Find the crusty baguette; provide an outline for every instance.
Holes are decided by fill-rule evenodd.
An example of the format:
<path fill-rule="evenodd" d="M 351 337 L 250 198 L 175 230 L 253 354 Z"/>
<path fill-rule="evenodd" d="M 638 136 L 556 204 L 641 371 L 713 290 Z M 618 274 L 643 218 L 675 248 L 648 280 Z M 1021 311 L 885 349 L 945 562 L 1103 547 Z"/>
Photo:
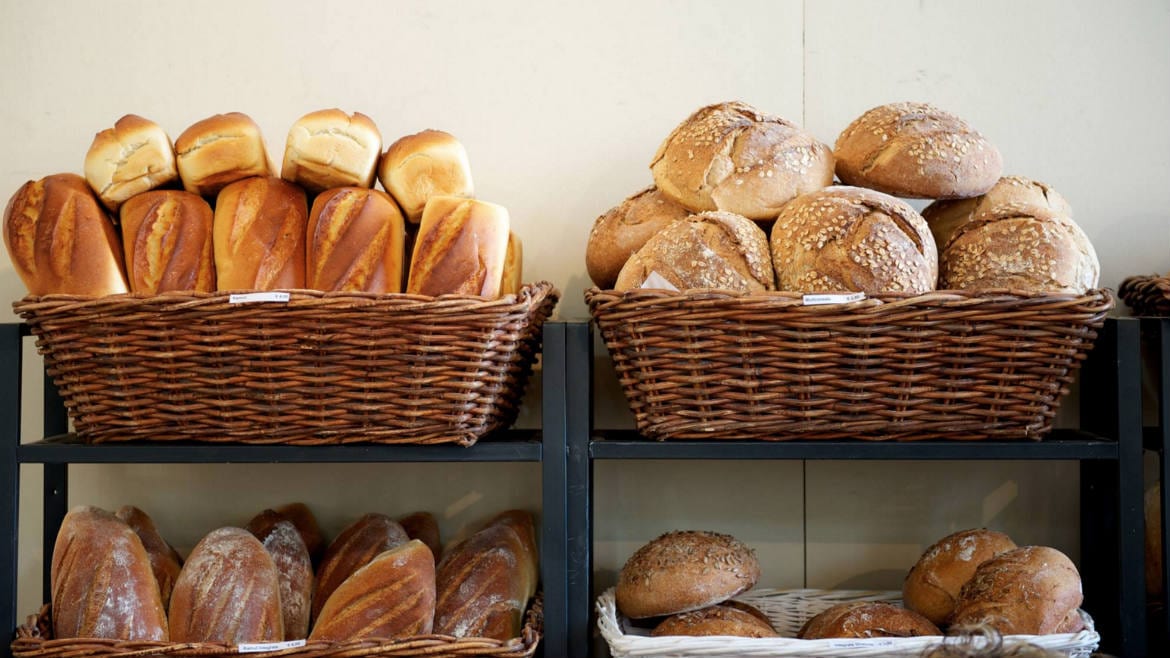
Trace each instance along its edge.
<path fill-rule="evenodd" d="M 383 552 L 410 540 L 400 525 L 388 516 L 376 513 L 367 513 L 341 531 L 326 550 L 317 572 L 317 583 L 313 598 L 311 619 L 316 620 L 323 606 L 332 594 L 349 576 Z"/>
<path fill-rule="evenodd" d="M 215 290 L 215 273 L 212 246 L 213 213 L 209 204 L 198 195 L 178 190 L 154 190 L 134 196 L 122 204 L 120 212 L 126 269 L 131 291 L 146 294 L 175 291 L 211 292 Z"/>

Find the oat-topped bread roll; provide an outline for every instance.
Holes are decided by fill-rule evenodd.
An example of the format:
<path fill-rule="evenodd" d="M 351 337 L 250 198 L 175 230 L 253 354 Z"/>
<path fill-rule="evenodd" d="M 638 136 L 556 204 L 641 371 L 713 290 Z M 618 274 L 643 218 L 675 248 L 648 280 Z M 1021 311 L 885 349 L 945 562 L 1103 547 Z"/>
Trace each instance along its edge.
<path fill-rule="evenodd" d="M 778 289 L 797 292 L 853 291 L 871 294 L 894 292 L 923 293 L 934 289 L 938 271 L 938 255 L 933 238 L 925 222 L 913 208 L 894 197 L 867 189 L 845 186 L 834 186 L 798 197 L 784 208 L 773 227 L 770 242 Z"/>
<path fill-rule="evenodd" d="M 946 624 L 953 612 L 962 586 L 970 579 L 979 565 L 997 555 L 1016 548 L 1016 544 L 1006 535 L 996 531 L 981 528 L 960 531 L 942 538 L 927 549 L 908 573 L 903 585 L 903 602 L 907 608 L 919 613 L 937 625 Z"/>
<path fill-rule="evenodd" d="M 941 631 L 925 617 L 913 611 L 885 602 L 858 601 L 836 605 L 809 619 L 797 634 L 798 639 L 861 638 L 941 636 Z"/>
<path fill-rule="evenodd" d="M 392 195 L 409 221 L 416 224 L 421 221 L 426 204 L 434 196 L 474 197 L 474 187 L 467 154 L 461 142 L 451 134 L 437 130 L 425 130 L 415 134 L 404 136 L 390 145 L 382 156 L 378 166 L 378 178 L 386 191 Z"/>
<path fill-rule="evenodd" d="M 724 210 L 757 220 L 773 219 L 784 204 L 801 194 L 825 187 L 832 183 L 834 167 L 833 155 L 829 148 L 794 124 L 782 118 L 762 112 L 743 102 L 725 102 L 701 108 L 681 123 L 661 144 L 650 165 L 656 186 L 668 197 L 693 211 Z"/>
<path fill-rule="evenodd" d="M 771 624 L 750 613 L 732 606 L 720 604 L 698 610 L 670 616 L 653 629 L 651 635 L 655 637 L 664 636 L 733 636 L 758 638 L 767 637 L 780 637 Z"/>
<path fill-rule="evenodd" d="M 435 296 L 446 294 L 474 295 L 489 298 L 499 297 L 510 229 L 510 217 L 505 207 L 479 200 L 450 196 L 436 196 L 428 200 L 415 241 L 406 289 L 406 293 Z"/>
<path fill-rule="evenodd" d="M 132 292 L 151 294 L 173 291 L 211 292 L 215 290 L 215 274 L 212 245 L 213 210 L 201 196 L 178 190 L 155 190 L 137 195 L 126 201 L 120 209 L 124 255 L 127 275 Z"/>
<path fill-rule="evenodd" d="M 398 522 L 383 514 L 369 512 L 345 528 L 328 546 L 317 570 L 317 583 L 312 602 L 312 619 L 316 619 L 325 603 L 336 588 L 356 571 L 381 553 L 411 540 Z"/>
<path fill-rule="evenodd" d="M 64 517 L 54 545 L 50 571 L 53 634 L 55 638 L 94 638 L 165 641 L 169 639 L 167 617 L 148 555 L 135 531 L 113 514 L 95 507 L 77 506 Z"/>
<path fill-rule="evenodd" d="M 615 594 L 618 611 L 628 617 L 637 619 L 693 611 L 720 603 L 753 587 L 760 577 L 760 566 L 754 551 L 730 535 L 704 531 L 674 531 L 660 536 L 639 549 L 629 558 L 621 570 Z"/>
<path fill-rule="evenodd" d="M 164 609 L 168 606 L 174 584 L 178 577 L 183 563 L 181 556 L 160 534 L 152 518 L 144 511 L 136 507 L 127 505 L 116 511 L 116 517 L 125 523 L 137 534 L 147 553 L 159 590 L 162 604 Z"/>
<path fill-rule="evenodd" d="M 973 197 L 984 193 L 993 186 L 1002 173 L 1002 159 L 996 147 L 959 117 L 927 103 L 902 102 L 873 107 L 855 120 L 840 134 L 835 144 L 836 174 L 843 183 L 877 190 L 900 197 L 942 199 Z"/>
<path fill-rule="evenodd" d="M 308 550 L 295 525 L 278 512 L 267 508 L 249 522 L 246 529 L 259 539 L 272 559 L 277 571 L 284 631 L 286 640 L 304 639 L 308 635 L 314 579 L 313 567 Z"/>
<path fill-rule="evenodd" d="M 228 184 L 249 177 L 274 175 L 260 128 L 251 117 L 238 112 L 211 116 L 192 124 L 175 141 L 177 166 L 184 188 L 188 191 L 204 196 L 214 196 Z"/>
<path fill-rule="evenodd" d="M 1082 229 L 1068 216 L 1051 208 L 1021 203 L 1009 203 L 981 211 L 956 230 L 940 253 L 940 289 L 981 290 L 1003 288 L 1028 292 L 1081 294 L 1097 286 L 1100 268 L 1096 252 Z"/>
<path fill-rule="evenodd" d="M 214 252 L 218 290 L 264 290 L 305 288 L 305 246 L 308 217 L 307 201 L 304 191 L 297 186 L 275 177 L 254 177 L 235 182 L 225 187 L 217 197 L 213 223 Z"/>
<path fill-rule="evenodd" d="M 621 269 L 632 255 L 644 245 L 653 235 L 673 222 L 685 219 L 691 215 L 691 211 L 670 199 L 653 185 L 628 198 L 596 219 L 590 233 L 586 248 L 586 265 L 590 278 L 601 289 L 613 288 Z"/>
<path fill-rule="evenodd" d="M 114 126 L 96 134 L 86 156 L 84 166 L 85 178 L 107 209 L 115 213 L 122 203 L 136 195 L 173 182 L 179 178 L 174 149 L 170 137 L 157 123 L 136 115 L 128 114 L 117 120 Z"/>
<path fill-rule="evenodd" d="M 402 291 L 402 275 L 404 254 L 405 224 L 397 206 L 387 194 L 379 190 L 360 187 L 338 187 L 323 192 L 315 198 L 310 212 L 306 250 L 306 284 L 310 289 L 326 291 L 357 291 L 379 293 L 397 293 Z"/>
<path fill-rule="evenodd" d="M 128 287 L 123 267 L 122 247 L 116 229 L 83 178 L 75 174 L 58 174 L 25 183 L 10 199 L 4 211 L 4 240 L 14 268 L 32 295 L 63 294 L 102 296 L 128 292 Z"/>
<path fill-rule="evenodd" d="M 299 118 L 290 129 L 286 142 L 281 173 L 283 179 L 299 185 L 314 194 L 331 188 L 353 186 L 369 188 L 373 185 L 376 167 L 381 153 L 381 134 L 371 118 L 358 112 L 348 114 L 339 109 L 333 108 L 312 112 Z"/>
<path fill-rule="evenodd" d="M 623 266 L 614 285 L 616 291 L 640 288 L 652 273 L 656 273 L 679 290 L 707 288 L 748 292 L 756 292 L 774 289 L 774 278 L 766 233 L 755 223 L 739 215 L 722 211 L 701 213 L 672 223 L 650 238 Z"/>
<path fill-rule="evenodd" d="M 1083 599 L 1080 575 L 1068 556 L 1053 548 L 1041 546 L 1025 546 L 1004 553 L 982 563 L 962 589 L 951 625 L 988 625 L 1003 635 L 1016 634 L 1048 634 L 1077 632 L 1083 628 L 1083 620 L 1078 611 Z"/>
<path fill-rule="evenodd" d="M 992 188 L 980 196 L 964 199 L 938 200 L 923 208 L 922 215 L 929 225 L 938 247 L 942 250 L 955 230 L 972 219 L 979 212 L 1010 203 L 1016 203 L 1031 207 L 1045 208 L 1068 217 L 1072 217 L 1072 210 L 1067 201 L 1051 187 L 1041 182 L 1018 176 L 1006 176 L 1000 178 Z"/>

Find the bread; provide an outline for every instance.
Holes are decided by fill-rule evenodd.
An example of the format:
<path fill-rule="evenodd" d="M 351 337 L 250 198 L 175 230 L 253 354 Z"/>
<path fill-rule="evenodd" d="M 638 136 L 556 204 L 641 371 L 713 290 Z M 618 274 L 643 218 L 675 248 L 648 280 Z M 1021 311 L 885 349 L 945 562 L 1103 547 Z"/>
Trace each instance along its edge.
<path fill-rule="evenodd" d="M 430 512 L 419 511 L 400 518 L 397 521 L 410 539 L 416 539 L 422 541 L 432 552 L 437 563 L 442 553 L 442 546 L 439 527 L 436 519 Z"/>
<path fill-rule="evenodd" d="M 690 211 L 672 200 L 655 187 L 651 186 L 631 196 L 596 219 L 591 230 L 586 247 L 586 268 L 593 283 L 604 290 L 613 288 L 622 268 L 631 256 L 637 251 L 655 234 L 673 222 L 684 220 L 691 215 Z"/>
<path fill-rule="evenodd" d="M 892 292 L 924 293 L 934 289 L 938 273 L 938 256 L 933 238 L 924 220 L 908 204 L 880 192 L 848 186 L 835 186 L 798 197 L 783 209 L 773 227 L 770 242 L 778 289 L 796 292 L 852 291 L 873 294 Z"/>
<path fill-rule="evenodd" d="M 514 528 L 505 523 L 493 523 L 475 533 L 446 552 L 436 569 L 436 600 L 434 633 L 459 637 L 482 637 L 504 640 L 520 635 L 529 586 L 525 579 L 525 568 L 521 563 L 527 550 L 524 541 Z"/>
<path fill-rule="evenodd" d="M 771 621 L 759 608 L 741 601 L 735 600 L 728 600 L 719 604 L 719 606 L 728 607 L 744 612 L 767 624 L 770 629 L 772 626 Z"/>
<path fill-rule="evenodd" d="M 748 292 L 755 292 L 774 289 L 774 278 L 766 233 L 753 222 L 741 216 L 726 212 L 705 212 L 670 224 L 655 235 L 630 257 L 620 272 L 614 286 L 617 291 L 640 288 L 652 273 L 656 273 L 679 290 L 710 288 Z"/>
<path fill-rule="evenodd" d="M 1001 554 L 982 563 L 961 590 L 951 625 L 988 625 L 1004 635 L 1015 634 L 1046 634 L 1076 632 L 1084 625 L 1078 611 L 1083 599 L 1080 576 L 1072 562 L 1062 553 L 1054 548 L 1039 546 L 1024 546 Z"/>
<path fill-rule="evenodd" d="M 183 560 L 179 554 L 160 534 L 152 518 L 144 511 L 136 507 L 127 505 L 116 511 L 116 517 L 130 527 L 139 538 L 147 554 L 159 590 L 161 603 L 165 611 L 169 603 L 174 584 L 181 570 Z"/>
<path fill-rule="evenodd" d="M 148 555 L 139 538 L 130 527 L 107 511 L 87 506 L 78 506 L 71 509 L 63 520 L 55 541 L 50 569 L 53 636 L 58 639 L 75 638 L 98 638 L 143 641 L 165 641 L 169 639 L 167 619 Z"/>
<path fill-rule="evenodd" d="M 278 573 L 272 558 L 257 538 L 243 528 L 225 527 L 213 531 L 202 538 L 189 555 L 175 585 L 169 609 L 172 642 L 220 642 L 232 644 L 282 641 L 284 636 Z"/>
<path fill-rule="evenodd" d="M 969 221 L 978 212 L 1009 203 L 1017 203 L 1048 209 L 1071 218 L 1073 212 L 1067 201 L 1047 184 L 1018 176 L 1006 176 L 1000 178 L 990 190 L 979 196 L 963 199 L 938 200 L 923 208 L 922 215 L 934 235 L 936 244 L 941 252 L 956 229 Z"/>
<path fill-rule="evenodd" d="M 796 125 L 782 118 L 762 112 L 741 101 L 704 106 L 682 122 L 660 145 L 650 165 L 655 183 L 664 195 L 693 211 L 728 211 L 756 220 L 774 219 L 784 204 L 797 196 L 830 185 L 833 179 L 834 163 L 830 149 Z"/>
<path fill-rule="evenodd" d="M 274 511 L 293 523 L 304 541 L 315 566 L 318 563 L 326 547 L 325 538 L 313 513 L 304 503 L 295 502 L 276 507 Z"/>
<path fill-rule="evenodd" d="M 340 109 L 332 108 L 312 112 L 301 117 L 291 126 L 286 142 L 281 173 L 281 178 L 305 188 L 311 195 L 331 188 L 352 186 L 368 188 L 372 187 L 376 168 L 382 148 L 381 134 L 371 118 L 358 112 L 347 114 Z"/>
<path fill-rule="evenodd" d="M 14 268 L 32 295 L 63 294 L 102 296 L 128 292 L 128 287 L 123 268 L 122 248 L 116 230 L 83 178 L 74 174 L 58 174 L 25 183 L 8 202 L 4 214 L 4 240 Z"/>
<path fill-rule="evenodd" d="M 834 148 L 837 176 L 844 184 L 866 187 L 900 197 L 942 199 L 974 197 L 987 192 L 1001 176 L 1002 158 L 996 147 L 959 117 L 927 103 L 902 102 L 883 105 L 870 109 L 855 120 L 839 135 Z"/>
<path fill-rule="evenodd" d="M 835 605 L 808 620 L 798 633 L 798 639 L 859 638 L 941 636 L 942 632 L 931 622 L 917 613 L 886 602 L 857 601 Z"/>
<path fill-rule="evenodd" d="M 226 186 L 217 196 L 213 225 L 214 252 L 218 290 L 264 290 L 305 288 L 305 245 L 308 217 L 307 201 L 303 190 L 278 178 L 248 178 Z"/>
<path fill-rule="evenodd" d="M 1017 203 L 1009 203 L 981 211 L 954 232 L 940 255 L 940 289 L 983 290 L 1003 288 L 1028 292 L 1081 294 L 1096 287 L 1099 279 L 1100 265 L 1093 246 L 1081 228 L 1069 217 L 1051 209 Z"/>
<path fill-rule="evenodd" d="M 518 293 L 523 283 L 523 248 L 521 240 L 513 231 L 509 232 L 506 254 L 502 270 L 500 296 Z"/>
<path fill-rule="evenodd" d="M 406 293 L 433 296 L 445 294 L 474 295 L 493 299 L 499 296 L 510 228 L 508 211 L 502 206 L 478 200 L 439 195 L 430 199 L 425 209 L 414 246 Z"/>
<path fill-rule="evenodd" d="M 186 129 L 175 141 L 177 168 L 185 190 L 202 196 L 214 196 L 228 184 L 250 177 L 265 177 L 274 175 L 260 128 L 248 115 L 237 112 L 218 114 L 196 122 Z"/>
<path fill-rule="evenodd" d="M 770 624 L 747 612 L 728 605 L 716 605 L 698 610 L 679 614 L 668 617 L 652 630 L 651 636 L 734 636 L 759 638 L 780 636 Z"/>
<path fill-rule="evenodd" d="M 635 619 L 692 611 L 720 603 L 753 587 L 760 577 L 760 566 L 754 552 L 740 541 L 729 535 L 703 531 L 674 531 L 660 536 L 639 549 L 627 561 L 621 570 L 615 592 L 617 608 L 622 614 Z"/>
<path fill-rule="evenodd" d="M 522 550 L 518 553 L 519 573 L 522 581 L 525 586 L 525 599 L 533 597 L 537 591 L 539 578 L 539 555 L 536 532 L 536 528 L 532 515 L 527 511 L 515 509 L 503 512 L 495 516 L 488 522 L 487 527 L 495 525 L 501 525 L 509 528 L 515 532 L 520 541 L 519 545 Z"/>
<path fill-rule="evenodd" d="M 322 607 L 331 595 L 349 576 L 383 552 L 410 541 L 403 528 L 385 514 L 367 513 L 344 529 L 327 548 L 317 571 L 317 586 L 313 596 L 312 619 L 317 619 Z"/>
<path fill-rule="evenodd" d="M 1156 597 L 1161 595 L 1164 589 L 1163 568 L 1162 522 L 1161 505 L 1161 491 L 1159 486 L 1156 482 L 1146 490 L 1144 497 L 1145 537 L 1145 570 L 1146 590 L 1149 595 Z"/>
<path fill-rule="evenodd" d="M 453 135 L 439 130 L 425 130 L 415 134 L 404 136 L 390 145 L 382 156 L 378 166 L 378 178 L 386 191 L 392 195 L 409 221 L 416 224 L 420 222 L 427 202 L 434 196 L 474 197 L 474 187 L 466 150 Z"/>
<path fill-rule="evenodd" d="M 117 212 L 122 203 L 134 196 L 176 181 L 179 177 L 173 145 L 167 133 L 155 122 L 133 114 L 127 114 L 116 121 L 115 125 L 96 134 L 86 155 L 84 165 L 85 178 L 104 206 L 112 212 Z"/>
<path fill-rule="evenodd" d="M 311 289 L 326 291 L 358 291 L 378 293 L 397 293 L 402 291 L 402 274 L 404 254 L 404 220 L 392 199 L 382 191 L 358 187 L 341 187 L 328 190 L 317 196 L 310 212 L 306 250 L 307 286 Z"/>
<path fill-rule="evenodd" d="M 348 578 L 333 592 L 323 607 L 310 635 L 310 640 L 347 641 L 369 638 L 393 638 L 430 634 L 433 626 L 436 598 L 436 574 L 433 554 L 421 541 L 412 540 L 380 554 Z"/>
<path fill-rule="evenodd" d="M 262 512 L 251 520 L 246 529 L 259 539 L 272 559 L 277 571 L 285 640 L 303 639 L 308 636 L 311 607 L 311 600 L 314 587 L 314 575 L 310 556 L 303 540 L 293 523 L 271 509 Z"/>
<path fill-rule="evenodd" d="M 126 270 L 131 292 L 153 294 L 174 291 L 211 292 L 215 290 L 215 274 L 212 247 L 213 212 L 207 202 L 197 195 L 179 190 L 157 190 L 140 194 L 127 200 L 121 207 L 121 224 Z"/>
<path fill-rule="evenodd" d="M 953 533 L 937 541 L 926 550 L 908 573 L 903 584 L 903 603 L 909 609 L 919 613 L 937 625 L 946 624 L 953 612 L 961 588 L 971 577 L 981 563 L 999 554 L 1016 548 L 1016 544 L 1004 533 L 982 528 Z"/>

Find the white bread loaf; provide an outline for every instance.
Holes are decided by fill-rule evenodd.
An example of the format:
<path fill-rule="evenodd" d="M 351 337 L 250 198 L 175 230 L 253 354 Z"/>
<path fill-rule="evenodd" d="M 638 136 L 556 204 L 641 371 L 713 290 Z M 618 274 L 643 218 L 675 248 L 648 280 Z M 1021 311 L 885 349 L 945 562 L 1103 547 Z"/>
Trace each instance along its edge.
<path fill-rule="evenodd" d="M 414 246 L 406 293 L 434 296 L 445 294 L 475 295 L 487 298 L 497 298 L 500 292 L 510 229 L 510 221 L 507 208 L 480 200 L 449 196 L 437 196 L 427 202 Z"/>
<path fill-rule="evenodd" d="M 105 129 L 96 134 L 85 158 L 84 171 L 86 180 L 107 209 L 115 213 L 123 202 L 136 195 L 171 183 L 179 178 L 174 149 L 170 137 L 157 123 L 136 115 L 128 114 L 118 119 L 112 128 Z"/>
<path fill-rule="evenodd" d="M 379 293 L 397 293 L 402 291 L 402 276 L 404 253 L 404 220 L 393 200 L 382 191 L 360 187 L 338 187 L 324 191 L 316 197 L 310 210 L 306 251 L 306 284 L 310 289 L 326 291 L 359 291 Z"/>
<path fill-rule="evenodd" d="M 216 290 L 213 251 L 213 213 L 211 207 L 201 196 L 178 190 L 154 190 L 137 195 L 127 200 L 120 209 L 124 254 L 127 275 L 132 292 L 150 294 L 173 291 L 210 292 Z"/>
<path fill-rule="evenodd" d="M 204 196 L 214 196 L 227 185 L 245 178 L 274 175 L 260 128 L 252 118 L 243 113 L 233 112 L 209 117 L 192 124 L 175 140 L 176 163 L 185 190 Z"/>
<path fill-rule="evenodd" d="M 358 112 L 347 114 L 338 108 L 314 111 L 299 118 L 290 129 L 286 142 L 281 173 L 281 178 L 305 188 L 311 195 L 331 188 L 352 186 L 369 188 L 373 185 L 376 167 L 381 153 L 381 134 L 371 118 Z"/>
<path fill-rule="evenodd" d="M 390 145 L 382 156 L 378 166 L 378 177 L 384 188 L 396 200 L 409 222 L 420 223 L 427 202 L 434 196 L 474 197 L 474 187 L 467 153 L 462 143 L 451 134 L 437 130 L 425 130 L 415 134 L 404 136 Z"/>
<path fill-rule="evenodd" d="M 223 188 L 217 197 L 213 225 L 214 252 L 218 290 L 305 289 L 305 246 L 308 218 L 307 200 L 304 191 L 297 186 L 275 177 L 254 177 L 238 181 Z"/>

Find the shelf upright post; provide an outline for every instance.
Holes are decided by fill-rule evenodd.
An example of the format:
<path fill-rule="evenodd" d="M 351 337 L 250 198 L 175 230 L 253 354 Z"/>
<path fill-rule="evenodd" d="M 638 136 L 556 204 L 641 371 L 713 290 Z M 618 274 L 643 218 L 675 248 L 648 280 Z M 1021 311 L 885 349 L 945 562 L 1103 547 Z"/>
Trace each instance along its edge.
<path fill-rule="evenodd" d="M 43 547 L 42 600 L 49 600 L 51 592 L 50 575 L 51 560 L 57 535 L 68 507 L 68 463 L 43 463 Z M 63 400 L 58 390 L 46 372 L 44 378 L 43 412 L 44 436 L 57 436 L 68 432 L 68 419 Z"/>
<path fill-rule="evenodd" d="M 542 376 L 542 551 L 541 562 L 544 604 L 544 634 L 541 644 L 543 655 L 549 658 L 569 655 L 568 636 L 567 583 L 561 565 L 566 564 L 566 458 L 567 404 L 565 390 L 565 376 L 566 364 L 564 323 L 545 322 L 543 329 Z"/>
<path fill-rule="evenodd" d="M 567 574 L 569 594 L 569 628 L 570 658 L 582 658 L 590 654 L 592 621 L 593 523 L 593 463 L 590 453 L 590 441 L 592 437 L 593 344 L 589 321 L 566 322 L 567 363 L 565 388 L 568 402 L 567 433 L 568 463 L 567 483 L 568 503 L 568 551 Z"/>
<path fill-rule="evenodd" d="M 0 325 L 0 407 L 0 470 L 0 517 L 7 530 L 0 538 L 0 562 L 3 566 L 3 585 L 0 589 L 0 623 L 13 630 L 18 624 L 16 607 L 17 603 L 20 468 L 18 453 L 20 441 L 21 409 L 22 340 L 19 324 L 7 323 Z M 2 655 L 9 656 L 10 650 L 5 641 Z"/>
<path fill-rule="evenodd" d="M 1157 393 L 1157 412 L 1153 438 L 1159 461 L 1159 490 L 1161 513 L 1161 557 L 1162 561 L 1161 586 L 1163 597 L 1161 612 L 1163 616 L 1151 627 L 1160 635 L 1155 635 L 1150 649 L 1153 656 L 1155 650 L 1165 653 L 1170 647 L 1170 593 L 1170 548 L 1168 519 L 1170 519 L 1170 433 L 1170 318 L 1151 318 L 1142 319 L 1142 333 L 1149 338 L 1145 344 L 1150 350 L 1148 357 L 1153 364 L 1153 377 L 1154 389 Z"/>

